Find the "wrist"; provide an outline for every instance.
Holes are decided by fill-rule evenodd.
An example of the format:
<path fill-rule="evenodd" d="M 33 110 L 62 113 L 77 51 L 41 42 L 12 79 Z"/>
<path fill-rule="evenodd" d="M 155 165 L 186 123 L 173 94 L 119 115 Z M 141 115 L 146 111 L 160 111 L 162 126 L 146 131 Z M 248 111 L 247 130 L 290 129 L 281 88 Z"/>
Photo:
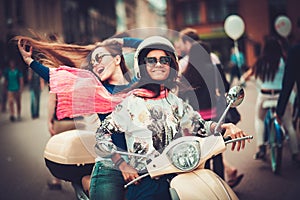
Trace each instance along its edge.
<path fill-rule="evenodd" d="M 125 161 L 122 157 L 118 159 L 115 163 L 116 164 L 114 164 L 116 168 L 120 168 L 120 166 L 123 162 L 124 164 L 124 160 Z"/>
<path fill-rule="evenodd" d="M 128 165 L 125 161 L 121 163 L 118 168 L 120 171 L 128 171 Z"/>
<path fill-rule="evenodd" d="M 210 132 L 212 133 L 216 133 L 214 132 L 218 130 L 215 130 L 217 125 L 217 123 L 216 122 L 212 122 L 210 126 Z"/>
<path fill-rule="evenodd" d="M 33 60 L 31 57 L 26 57 L 25 59 L 24 57 L 24 62 L 29 66 Z"/>

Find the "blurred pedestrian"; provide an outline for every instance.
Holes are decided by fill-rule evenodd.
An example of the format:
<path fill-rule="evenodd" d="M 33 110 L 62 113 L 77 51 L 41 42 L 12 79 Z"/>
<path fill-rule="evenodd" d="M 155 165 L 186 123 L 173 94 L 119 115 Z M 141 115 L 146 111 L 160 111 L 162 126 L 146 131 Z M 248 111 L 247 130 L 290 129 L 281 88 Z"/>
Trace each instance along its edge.
<path fill-rule="evenodd" d="M 189 62 L 187 68 L 182 74 L 180 88 L 178 96 L 190 104 L 194 109 L 198 111 L 205 120 L 211 120 L 218 121 L 219 118 L 224 110 L 226 105 L 225 98 L 225 89 L 228 89 L 228 84 L 221 66 L 219 59 L 214 56 L 212 58 L 210 45 L 205 42 L 201 41 L 199 42 L 194 42 L 189 52 Z M 228 162 L 223 162 L 223 158 L 222 154 L 216 155 L 205 163 L 205 168 L 211 169 L 223 179 L 225 180 L 224 171 L 228 178 L 228 183 L 232 188 L 239 184 L 244 175 L 237 175 L 237 169 L 229 164 Z M 220 98 L 222 94 L 224 98 Z M 222 104 L 219 106 L 216 104 Z"/>
<path fill-rule="evenodd" d="M 230 59 L 229 66 L 231 70 L 230 81 L 229 80 L 230 85 L 232 84 L 235 77 L 239 78 L 238 79 L 238 81 L 240 81 L 243 71 L 243 67 L 245 63 L 244 55 L 243 52 L 239 51 L 240 50 L 236 47 L 232 47 L 231 50 L 231 54 Z"/>
<path fill-rule="evenodd" d="M 28 77 L 30 93 L 31 105 L 31 115 L 32 119 L 40 118 L 39 117 L 40 105 L 40 98 L 41 92 L 44 87 L 44 82 L 42 78 L 30 68 L 29 67 L 28 73 Z"/>
<path fill-rule="evenodd" d="M 283 55 L 282 48 L 277 38 L 273 37 L 268 37 L 265 41 L 264 47 L 262 53 L 256 62 L 254 66 L 247 71 L 244 76 L 245 80 L 248 80 L 251 75 L 255 76 L 260 91 L 257 97 L 256 105 L 255 110 L 255 119 L 256 139 L 258 151 L 254 156 L 254 159 L 265 159 L 266 151 L 266 147 L 264 143 L 264 121 L 267 111 L 268 110 L 262 107 L 264 101 L 271 99 L 278 99 L 280 93 L 282 89 L 282 84 L 285 67 L 285 60 Z M 284 127 L 287 131 L 289 135 L 290 139 L 290 146 L 292 155 L 291 157 L 293 162 L 299 162 L 298 153 L 299 155 L 298 143 L 295 130 L 292 123 L 292 107 L 291 103 L 288 103 L 287 108 L 282 118 L 282 123 Z"/>
<path fill-rule="evenodd" d="M 196 30 L 191 28 L 185 28 L 179 32 L 179 41 L 176 42 L 177 53 L 180 53 L 179 58 L 180 56 L 179 63 L 179 69 L 178 76 L 180 77 L 182 73 L 184 73 L 188 65 L 189 61 L 189 53 L 192 46 L 194 42 L 198 42 L 200 39 L 198 34 Z"/>
<path fill-rule="evenodd" d="M 7 96 L 7 88 L 5 86 L 5 71 L 7 69 L 3 67 L 5 66 L 0 66 L 4 68 L 0 68 L 0 108 L 2 113 L 6 112 Z"/>
<path fill-rule="evenodd" d="M 295 126 L 297 130 L 299 129 L 299 125 L 300 113 L 299 108 L 300 110 L 300 75 L 299 77 L 300 71 L 300 43 L 298 43 L 298 44 L 292 47 L 289 51 L 287 57 L 287 64 L 285 70 L 282 84 L 282 88 L 278 102 L 276 111 L 277 119 L 280 123 L 283 119 L 284 114 L 285 116 L 286 109 L 289 109 L 289 98 L 293 88 L 296 83 L 297 92 L 296 93 L 296 97 L 294 101 L 294 118 Z"/>
<path fill-rule="evenodd" d="M 10 121 L 15 121 L 17 116 L 17 120 L 21 121 L 21 94 L 23 90 L 23 83 L 24 85 L 23 78 L 23 73 L 16 67 L 16 63 L 14 59 L 10 59 L 8 65 L 9 65 L 9 69 L 5 72 L 5 86 L 7 90 L 9 108 L 10 110 Z M 15 105 L 16 103 L 17 113 L 15 113 Z"/>

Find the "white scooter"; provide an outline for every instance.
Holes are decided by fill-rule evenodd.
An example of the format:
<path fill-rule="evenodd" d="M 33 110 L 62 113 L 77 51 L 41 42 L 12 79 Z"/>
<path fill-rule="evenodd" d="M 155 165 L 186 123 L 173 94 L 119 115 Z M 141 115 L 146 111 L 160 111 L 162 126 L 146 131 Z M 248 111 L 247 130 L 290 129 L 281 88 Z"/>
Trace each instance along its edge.
<path fill-rule="evenodd" d="M 154 178 L 167 174 L 178 174 L 170 181 L 170 191 L 172 199 L 176 200 L 179 199 L 185 200 L 198 199 L 212 200 L 229 199 L 239 199 L 227 183 L 212 171 L 204 168 L 205 162 L 210 158 L 226 150 L 226 144 L 243 140 L 251 139 L 254 137 L 250 136 L 236 139 L 224 139 L 222 135 L 218 132 L 220 126 L 227 112 L 231 106 L 238 106 L 243 101 L 244 91 L 242 87 L 236 86 L 231 88 L 227 96 L 228 105 L 220 119 L 215 130 L 216 133 L 212 135 L 192 136 L 181 137 L 174 140 L 167 146 L 161 154 L 150 157 L 147 158 L 147 173 L 133 180 L 123 187 L 126 187 L 147 176 Z M 125 155 L 130 154 L 128 153 L 111 149 L 111 153 L 117 153 Z M 131 156 L 143 157 L 146 155 L 134 154 L 130 153 Z"/>
<path fill-rule="evenodd" d="M 149 162 L 147 166 L 148 173 L 143 175 L 124 186 L 124 188 L 146 176 L 150 176 L 153 178 L 166 174 L 171 174 L 175 173 L 179 174 L 170 182 L 170 192 L 173 199 L 238 199 L 233 191 L 227 183 L 210 170 L 204 169 L 204 164 L 206 160 L 226 150 L 226 144 L 238 140 L 230 140 L 225 142 L 221 134 L 217 133 L 209 136 L 203 134 L 202 137 L 194 136 L 183 137 L 173 140 L 158 157 L 149 158 Z M 95 138 L 95 130 L 99 125 L 98 118 L 94 115 L 89 118 L 85 124 L 88 130 L 77 130 L 67 131 L 51 137 L 46 146 L 44 154 L 45 159 L 63 166 L 78 166 L 78 168 L 83 168 L 86 166 L 93 165 L 96 155 L 94 151 L 94 147 L 96 143 Z M 231 89 L 227 96 L 228 105 L 217 125 L 216 130 L 219 128 L 228 110 L 232 106 L 237 106 L 243 101 L 244 92 L 242 88 L 236 86 Z M 83 189 L 80 183 L 71 181 L 76 193 L 77 199 L 81 199 L 88 200 L 88 196 Z M 56 173 L 55 168 L 48 167 L 51 173 L 58 178 L 63 178 Z M 242 140 L 252 138 L 252 136 L 242 138 L 237 139 Z M 123 154 L 127 152 L 121 152 L 113 150 L 111 153 L 117 152 Z M 139 153 L 134 156 L 141 156 Z M 82 178 L 80 174 L 77 175 Z"/>

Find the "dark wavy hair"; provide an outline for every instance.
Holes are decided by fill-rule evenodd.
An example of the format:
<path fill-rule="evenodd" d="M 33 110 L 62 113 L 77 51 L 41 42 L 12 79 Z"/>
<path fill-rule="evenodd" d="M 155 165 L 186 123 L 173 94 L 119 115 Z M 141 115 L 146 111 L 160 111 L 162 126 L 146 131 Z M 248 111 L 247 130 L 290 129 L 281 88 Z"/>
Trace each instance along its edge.
<path fill-rule="evenodd" d="M 255 78 L 259 78 L 263 81 L 268 80 L 274 80 L 275 75 L 278 70 L 281 57 L 282 58 L 284 58 L 282 47 L 279 42 L 277 38 L 273 37 L 267 37 L 265 43 L 261 56 L 258 59 L 254 66 L 254 72 Z"/>

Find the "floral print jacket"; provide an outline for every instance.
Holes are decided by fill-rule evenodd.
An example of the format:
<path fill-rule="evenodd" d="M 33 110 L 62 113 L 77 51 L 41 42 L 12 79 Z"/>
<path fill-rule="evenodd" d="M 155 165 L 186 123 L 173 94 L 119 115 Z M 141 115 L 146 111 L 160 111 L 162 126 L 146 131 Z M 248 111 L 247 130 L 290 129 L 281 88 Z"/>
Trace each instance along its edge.
<path fill-rule="evenodd" d="M 193 110 L 191 106 L 169 91 L 164 97 L 154 98 L 143 98 L 132 94 L 124 99 L 120 104 L 116 106 L 114 111 L 105 119 L 96 134 L 96 145 L 111 144 L 111 134 L 117 134 L 124 131 L 127 147 L 127 151 L 131 153 L 142 154 L 155 154 L 162 151 L 175 137 L 190 135 L 194 135 L 205 132 L 209 134 L 211 133 L 210 128 L 212 122 L 203 120 L 199 113 Z M 132 156 L 128 156 L 128 163 L 139 171 L 143 170 L 145 167 L 145 159 Z"/>

